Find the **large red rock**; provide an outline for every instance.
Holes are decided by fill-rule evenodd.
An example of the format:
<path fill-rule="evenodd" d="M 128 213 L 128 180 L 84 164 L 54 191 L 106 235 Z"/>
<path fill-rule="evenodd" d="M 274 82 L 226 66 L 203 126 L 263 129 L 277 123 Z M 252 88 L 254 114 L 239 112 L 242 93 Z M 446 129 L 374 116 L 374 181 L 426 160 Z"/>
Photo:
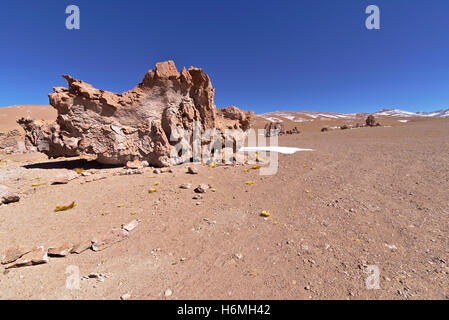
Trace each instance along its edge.
<path fill-rule="evenodd" d="M 62 76 L 68 81 L 69 88 L 58 87 L 54 88 L 54 93 L 49 94 L 50 103 L 58 112 L 58 117 L 55 123 L 49 124 L 24 117 L 18 121 L 27 133 L 27 140 L 50 157 L 61 157 L 80 156 L 103 163 L 124 165 L 130 161 L 146 161 L 153 166 L 167 166 L 183 162 L 193 156 L 190 151 L 178 157 L 173 145 L 191 145 L 190 139 L 185 139 L 177 129 L 193 130 L 195 120 L 201 132 L 214 128 L 219 129 L 224 143 L 226 129 L 240 129 L 244 131 L 250 128 L 254 117 L 254 112 L 246 112 L 234 107 L 217 110 L 214 101 L 214 89 L 207 74 L 200 69 L 192 67 L 178 71 L 173 61 L 156 63 L 156 68 L 147 72 L 141 83 L 131 90 L 118 94 L 97 89 L 91 85 L 67 75 Z M 238 141 L 244 138 L 241 133 L 233 134 L 231 138 Z M 200 148 L 205 149 L 203 140 Z"/>

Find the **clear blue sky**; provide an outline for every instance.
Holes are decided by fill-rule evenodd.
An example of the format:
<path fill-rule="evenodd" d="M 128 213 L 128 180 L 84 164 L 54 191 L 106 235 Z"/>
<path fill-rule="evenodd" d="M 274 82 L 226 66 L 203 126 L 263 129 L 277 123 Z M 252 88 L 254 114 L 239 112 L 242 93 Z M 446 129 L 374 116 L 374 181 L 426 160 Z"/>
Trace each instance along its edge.
<path fill-rule="evenodd" d="M 0 106 L 23 104 L 48 104 L 47 96 L 53 86 L 67 86 L 61 74 L 69 74 L 102 89 L 119 92 L 131 89 L 157 61 L 174 60 L 178 68 L 193 65 L 204 69 L 210 76 L 216 91 L 216 103 L 218 107 L 234 105 L 260 113 L 277 110 L 309 110 L 343 112 L 372 112 L 382 108 L 398 108 L 414 111 L 427 111 L 449 107 L 449 0 L 312 0 L 272 1 L 196 0 L 189 1 L 129 0 L 69 0 L 5 1 L 0 8 Z M 81 13 L 81 30 L 67 30 L 65 26 L 65 7 L 71 4 L 79 5 Z M 365 25 L 365 8 L 371 4 L 379 5 L 381 12 L 381 30 L 366 30 Z"/>

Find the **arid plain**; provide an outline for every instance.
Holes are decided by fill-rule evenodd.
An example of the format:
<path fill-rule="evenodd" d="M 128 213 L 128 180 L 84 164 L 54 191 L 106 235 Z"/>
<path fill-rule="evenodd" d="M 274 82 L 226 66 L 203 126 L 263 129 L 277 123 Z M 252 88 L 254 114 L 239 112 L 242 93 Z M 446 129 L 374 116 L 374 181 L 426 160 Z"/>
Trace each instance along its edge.
<path fill-rule="evenodd" d="M 44 264 L 0 270 L 0 299 L 176 299 L 449 299 L 449 119 L 408 118 L 409 122 L 399 122 L 397 117 L 385 117 L 378 119 L 383 126 L 320 132 L 322 127 L 340 126 L 350 121 L 345 119 L 321 120 L 298 123 L 284 121 L 286 128 L 297 126 L 301 134 L 279 136 L 279 146 L 309 148 L 316 150 L 279 156 L 278 173 L 262 177 L 251 165 L 219 166 L 196 165 L 199 174 L 187 174 L 185 164 L 154 174 L 154 168 L 146 167 L 138 174 L 128 174 L 124 167 L 104 166 L 76 158 L 48 160 L 42 153 L 1 154 L 0 184 L 16 189 L 21 201 L 0 206 L 0 253 L 13 246 L 50 248 L 68 241 L 74 243 L 85 241 L 137 219 L 140 223 L 124 239 L 101 251 L 87 250 L 79 254 L 69 254 L 65 257 L 52 257 Z M 36 111 L 35 106 L 0 108 L 1 128 L 14 129 L 15 119 Z M 370 290 L 366 288 L 366 267 L 375 265 L 380 271 L 380 289 Z M 57 175 L 73 172 L 75 168 L 82 168 L 82 174 L 65 184 L 51 185 Z M 79 288 L 67 289 L 66 281 L 78 269 L 81 280 Z M 41 107 L 35 118 L 50 120 L 56 116 L 51 107 Z M 200 184 L 209 184 L 211 189 L 197 197 L 194 188 Z M 72 210 L 54 212 L 55 207 L 76 202 Z M 258 117 L 255 127 L 263 127 L 267 120 Z M 260 216 L 262 211 L 270 211 L 271 217 Z M 179 187 L 189 183 L 193 188 L 185 189 Z"/>

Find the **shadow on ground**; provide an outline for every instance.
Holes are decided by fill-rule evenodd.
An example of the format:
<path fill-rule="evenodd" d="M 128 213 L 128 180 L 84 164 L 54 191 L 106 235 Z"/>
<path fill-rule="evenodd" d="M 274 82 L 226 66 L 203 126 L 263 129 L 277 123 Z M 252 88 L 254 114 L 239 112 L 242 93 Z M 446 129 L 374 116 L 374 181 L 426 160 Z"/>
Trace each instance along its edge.
<path fill-rule="evenodd" d="M 123 167 L 119 165 L 107 165 L 99 163 L 95 161 L 88 161 L 84 159 L 71 159 L 69 160 L 53 161 L 34 163 L 35 164 L 24 165 L 23 167 L 27 169 L 67 169 L 72 170 L 76 168 L 81 168 L 85 170 L 92 169 L 105 169 Z"/>

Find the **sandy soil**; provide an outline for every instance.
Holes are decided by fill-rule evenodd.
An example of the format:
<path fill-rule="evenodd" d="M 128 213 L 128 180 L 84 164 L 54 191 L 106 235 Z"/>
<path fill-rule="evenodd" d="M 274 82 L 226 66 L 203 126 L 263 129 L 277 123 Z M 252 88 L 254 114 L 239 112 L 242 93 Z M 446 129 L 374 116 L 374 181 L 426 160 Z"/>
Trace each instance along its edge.
<path fill-rule="evenodd" d="M 393 119 L 390 127 L 365 128 L 319 132 L 320 127 L 343 124 L 331 121 L 297 124 L 303 134 L 279 137 L 279 146 L 314 148 L 316 152 L 299 152 L 292 155 L 279 155 L 279 169 L 276 175 L 260 176 L 258 170 L 245 171 L 251 165 L 210 168 L 201 164 L 198 175 L 185 174 L 185 166 L 174 167 L 172 173 L 155 174 L 147 167 L 141 175 L 121 175 L 123 168 L 104 168 L 79 160 L 47 160 L 42 154 L 14 155 L 1 157 L 8 162 L 0 170 L 0 183 L 20 189 L 21 202 L 0 206 L 0 251 L 16 245 L 49 247 L 63 242 L 86 239 L 137 218 L 143 220 L 127 239 L 99 252 L 87 251 L 79 255 L 72 254 L 64 258 L 50 258 L 49 264 L 0 271 L 0 299 L 116 299 L 128 292 L 134 299 L 449 299 L 449 120 L 423 120 L 401 123 Z M 80 166 L 93 175 L 78 178 L 65 185 L 46 185 L 31 187 L 34 182 L 48 182 L 58 174 Z M 96 273 L 105 274 L 104 280 L 83 279 L 79 290 L 66 289 L 67 269 L 70 265 L 79 267 L 81 277 Z M 375 264 L 380 270 L 380 290 L 367 290 L 365 268 Z M 195 200 L 193 188 L 202 183 L 211 184 L 218 192 L 206 192 L 201 200 Z M 73 210 L 55 213 L 54 207 L 73 202 L 78 204 Z M 192 183 L 192 189 L 179 189 L 180 183 Z M 265 219 L 259 215 L 264 210 L 270 211 L 271 217 Z M 168 288 L 173 292 L 168 298 L 164 294 Z M 157 192 L 149 194 L 149 188 L 156 188 Z"/>

